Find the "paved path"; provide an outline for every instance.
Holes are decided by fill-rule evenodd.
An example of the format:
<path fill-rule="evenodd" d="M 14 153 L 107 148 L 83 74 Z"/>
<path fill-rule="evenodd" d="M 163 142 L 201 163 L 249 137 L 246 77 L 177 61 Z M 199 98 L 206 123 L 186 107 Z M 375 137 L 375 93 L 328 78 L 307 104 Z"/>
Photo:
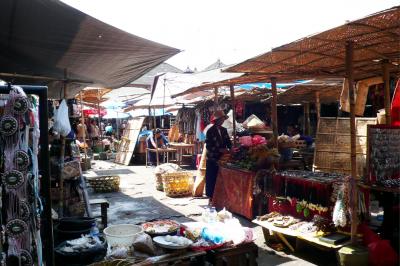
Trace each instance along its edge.
<path fill-rule="evenodd" d="M 83 174 L 88 177 L 102 175 L 119 175 L 121 179 L 120 188 L 120 192 L 99 194 L 90 192 L 90 198 L 106 198 L 110 203 L 110 207 L 108 213 L 109 224 L 121 224 L 125 223 L 140 224 L 144 222 L 162 218 L 168 219 L 170 218 L 181 222 L 199 220 L 203 207 L 207 205 L 208 201 L 206 198 L 194 199 L 190 197 L 184 198 L 172 198 L 166 197 L 164 193 L 156 190 L 153 172 L 154 167 L 136 166 L 123 166 L 107 161 L 93 161 L 92 169 Z M 257 237 L 256 243 L 259 247 L 259 256 L 258 261 L 260 265 L 336 265 L 335 258 L 332 254 L 317 252 L 313 249 L 307 250 L 300 254 L 296 253 L 296 256 L 281 252 L 277 252 L 265 245 L 261 227 L 256 225 L 240 217 L 236 217 L 241 221 L 242 225 L 253 228 Z M 99 209 L 93 209 L 94 214 L 99 213 Z M 298 257 L 307 258 L 307 261 Z M 308 262 L 313 261 L 315 264 Z"/>

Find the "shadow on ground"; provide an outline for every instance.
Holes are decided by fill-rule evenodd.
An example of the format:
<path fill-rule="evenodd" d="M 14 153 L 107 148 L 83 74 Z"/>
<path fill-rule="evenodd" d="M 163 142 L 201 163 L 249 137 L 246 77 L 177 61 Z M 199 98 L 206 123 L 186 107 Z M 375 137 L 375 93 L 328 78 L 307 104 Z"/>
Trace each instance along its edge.
<path fill-rule="evenodd" d="M 162 219 L 173 219 L 182 222 L 194 221 L 191 219 L 186 217 L 185 215 L 170 208 L 161 203 L 151 196 L 145 197 L 132 197 L 121 192 L 113 192 L 115 193 L 99 194 L 91 194 L 91 199 L 100 198 L 104 198 L 108 200 L 110 204 L 108 211 L 108 225 L 119 224 L 123 224 L 127 223 L 132 224 L 141 224 L 145 222 Z M 100 211 L 99 208 L 93 208 L 92 211 L 94 215 L 99 215 Z"/>

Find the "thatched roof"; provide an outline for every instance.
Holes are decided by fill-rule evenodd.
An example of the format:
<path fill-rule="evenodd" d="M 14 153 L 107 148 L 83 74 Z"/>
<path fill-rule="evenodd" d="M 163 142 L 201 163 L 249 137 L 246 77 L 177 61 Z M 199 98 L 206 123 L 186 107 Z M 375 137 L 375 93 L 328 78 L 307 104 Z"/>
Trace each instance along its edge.
<path fill-rule="evenodd" d="M 321 33 L 310 36 L 274 49 L 270 52 L 255 57 L 233 66 L 224 71 L 228 72 L 251 73 L 251 74 L 264 75 L 268 77 L 276 77 L 278 81 L 310 78 L 341 77 L 345 77 L 345 45 L 346 41 L 354 41 L 354 79 L 358 80 L 375 76 L 382 74 L 382 60 L 388 60 L 390 64 L 389 69 L 391 73 L 400 73 L 400 7 L 398 6 L 371 15 L 366 17 L 326 31 Z"/>

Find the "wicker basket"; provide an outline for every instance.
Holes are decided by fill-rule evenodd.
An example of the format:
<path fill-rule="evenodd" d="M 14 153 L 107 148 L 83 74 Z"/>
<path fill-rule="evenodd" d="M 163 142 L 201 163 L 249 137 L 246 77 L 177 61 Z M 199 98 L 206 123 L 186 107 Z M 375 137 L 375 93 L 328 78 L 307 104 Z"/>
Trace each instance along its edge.
<path fill-rule="evenodd" d="M 120 180 L 120 176 L 103 176 L 99 177 L 91 178 L 87 180 L 90 185 L 94 190 L 96 193 L 109 192 L 115 192 L 119 191 Z"/>
<path fill-rule="evenodd" d="M 185 171 L 180 171 L 182 172 L 167 173 L 163 175 L 163 185 L 166 196 L 173 197 L 178 197 L 190 195 L 192 194 L 193 184 L 193 173 Z"/>

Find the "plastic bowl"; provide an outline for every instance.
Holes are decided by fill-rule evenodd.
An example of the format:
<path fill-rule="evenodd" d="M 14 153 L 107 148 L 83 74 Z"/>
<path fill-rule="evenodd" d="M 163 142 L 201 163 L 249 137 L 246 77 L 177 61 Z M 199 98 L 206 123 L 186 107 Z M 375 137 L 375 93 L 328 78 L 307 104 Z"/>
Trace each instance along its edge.
<path fill-rule="evenodd" d="M 117 224 L 119 225 L 114 225 L 106 227 L 103 232 L 106 237 L 106 238 L 108 245 L 113 246 L 131 246 L 139 234 L 143 233 L 143 230 L 141 226 L 129 224 Z"/>

